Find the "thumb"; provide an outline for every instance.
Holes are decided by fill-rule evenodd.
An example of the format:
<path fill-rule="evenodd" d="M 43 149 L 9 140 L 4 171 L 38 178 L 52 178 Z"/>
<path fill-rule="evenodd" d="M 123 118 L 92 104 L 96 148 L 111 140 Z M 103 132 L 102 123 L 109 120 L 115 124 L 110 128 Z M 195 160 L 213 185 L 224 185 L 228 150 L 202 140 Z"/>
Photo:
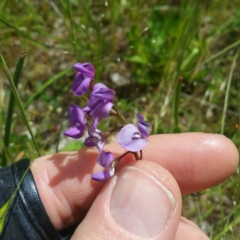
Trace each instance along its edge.
<path fill-rule="evenodd" d="M 85 218 L 78 227 L 73 235 L 72 239 L 130 239 L 150 239 L 148 240 L 156 239 L 163 240 L 174 239 L 180 218 L 181 208 L 181 196 L 179 188 L 175 180 L 169 172 L 156 163 L 142 160 L 143 161 L 132 162 L 126 166 L 115 176 L 106 183 L 97 197 Z"/>

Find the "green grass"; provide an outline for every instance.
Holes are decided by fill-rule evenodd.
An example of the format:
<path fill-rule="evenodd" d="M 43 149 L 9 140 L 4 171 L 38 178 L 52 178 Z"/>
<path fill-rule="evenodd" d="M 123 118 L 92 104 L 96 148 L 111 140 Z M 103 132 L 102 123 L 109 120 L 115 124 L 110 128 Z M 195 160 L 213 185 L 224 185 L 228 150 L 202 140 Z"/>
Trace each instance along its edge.
<path fill-rule="evenodd" d="M 0 133 L 4 134 L 12 86 L 8 81 L 14 74 L 17 62 L 22 52 L 27 52 L 15 97 L 18 95 L 10 125 L 11 133 L 8 146 L 5 146 L 2 136 L 0 142 L 0 152 L 7 154 L 8 164 L 22 157 L 36 158 L 39 154 L 43 155 L 54 152 L 59 149 L 75 150 L 80 145 L 70 142 L 61 148 L 59 144 L 64 138 L 60 131 L 68 125 L 67 114 L 69 104 L 78 103 L 69 90 L 75 74 L 71 67 L 76 61 L 93 63 L 96 68 L 96 79 L 115 89 L 119 100 L 117 107 L 127 119 L 132 119 L 136 113 L 136 108 L 145 115 L 154 127 L 154 133 L 197 132 L 221 133 L 231 138 L 240 151 L 240 84 L 238 68 L 239 60 L 240 4 L 238 0 L 192 1 L 163 1 L 154 0 L 138 1 L 134 0 L 124 1 L 79 1 L 75 0 L 59 1 L 22 1 L 6 0 L 0 2 L 0 51 L 9 69 L 8 79 L 5 74 L 7 68 L 0 70 Z M 236 239 L 240 238 L 239 223 L 239 174 L 237 173 L 219 187 L 215 187 L 192 196 L 184 197 L 185 206 L 183 214 L 198 223 L 212 239 Z M 111 81 L 112 73 L 117 73 L 127 79 L 127 85 L 118 86 Z M 27 133 L 32 131 L 32 139 Z M 19 102 L 22 107 L 18 107 Z"/>

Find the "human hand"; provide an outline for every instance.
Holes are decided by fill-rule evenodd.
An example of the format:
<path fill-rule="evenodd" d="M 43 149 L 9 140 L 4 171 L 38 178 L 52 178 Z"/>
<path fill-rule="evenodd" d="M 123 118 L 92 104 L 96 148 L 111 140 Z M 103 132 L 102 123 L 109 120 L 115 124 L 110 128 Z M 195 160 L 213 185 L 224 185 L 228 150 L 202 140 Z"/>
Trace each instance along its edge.
<path fill-rule="evenodd" d="M 238 151 L 230 140 L 220 135 L 197 133 L 178 134 L 156 135 L 149 137 L 149 143 L 143 150 L 143 161 L 133 161 L 133 157 L 129 154 L 121 160 L 117 174 L 105 183 L 101 183 L 91 180 L 91 175 L 101 169 L 95 162 L 98 153 L 93 149 L 84 149 L 77 152 L 55 154 L 39 158 L 34 161 L 31 168 L 42 202 L 55 228 L 61 230 L 73 224 L 80 223 L 71 239 L 150 239 L 157 239 L 164 240 L 173 239 L 178 240 L 209 239 L 193 222 L 181 217 L 181 211 L 182 205 L 181 196 L 199 191 L 218 184 L 233 174 L 237 167 L 239 158 Z M 106 145 L 106 150 L 111 150 L 117 157 L 125 151 L 117 144 Z"/>

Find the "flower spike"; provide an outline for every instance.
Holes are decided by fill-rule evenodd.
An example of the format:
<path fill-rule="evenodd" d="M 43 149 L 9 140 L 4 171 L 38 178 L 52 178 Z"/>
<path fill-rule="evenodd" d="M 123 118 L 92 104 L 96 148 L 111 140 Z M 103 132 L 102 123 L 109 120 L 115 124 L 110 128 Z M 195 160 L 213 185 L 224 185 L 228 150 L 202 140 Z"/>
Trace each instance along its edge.
<path fill-rule="evenodd" d="M 138 122 L 137 127 L 132 124 L 127 124 L 124 118 L 114 106 L 114 100 L 116 94 L 114 90 L 110 89 L 102 83 L 98 83 L 94 85 L 93 81 L 95 74 L 95 67 L 90 63 L 77 63 L 72 66 L 77 72 L 71 89 L 76 96 L 80 96 L 85 94 L 84 99 L 87 101 L 87 106 L 81 108 L 76 105 L 71 105 L 69 108 L 69 114 L 70 128 L 64 132 L 65 135 L 76 139 L 81 138 L 84 134 L 87 127 L 88 129 L 88 136 L 84 141 L 84 145 L 88 147 L 96 147 L 99 153 L 96 161 L 103 169 L 103 171 L 93 174 L 92 179 L 101 182 L 103 182 L 112 177 L 115 173 L 115 169 L 121 160 L 126 154 L 131 153 L 134 155 L 136 160 L 142 159 L 142 149 L 147 145 L 148 141 L 147 139 L 152 129 L 151 125 L 148 122 L 144 121 L 144 116 L 141 114 L 138 115 Z M 104 151 L 104 147 L 107 141 L 108 136 L 114 132 L 119 131 L 117 130 L 121 129 L 118 136 L 118 141 L 120 145 L 128 151 L 115 159 L 113 153 Z M 109 116 L 110 112 L 111 111 L 113 117 L 118 117 L 121 122 L 124 126 L 119 126 L 115 129 L 104 131 L 97 128 L 99 121 Z M 140 158 L 138 155 L 137 151 L 140 151 Z M 86 94 L 88 90 L 91 94 Z"/>

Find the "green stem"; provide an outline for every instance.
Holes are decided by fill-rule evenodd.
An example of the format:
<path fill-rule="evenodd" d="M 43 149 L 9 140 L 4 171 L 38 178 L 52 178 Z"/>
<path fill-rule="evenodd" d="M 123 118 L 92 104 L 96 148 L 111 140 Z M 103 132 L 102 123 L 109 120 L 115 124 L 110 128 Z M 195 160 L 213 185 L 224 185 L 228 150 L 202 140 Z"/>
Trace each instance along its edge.
<path fill-rule="evenodd" d="M 115 160 L 114 161 L 114 168 L 116 168 L 120 161 L 123 157 L 130 153 L 134 155 L 135 159 L 136 158 L 136 160 L 141 160 L 138 158 L 138 154 L 137 157 L 137 158 L 135 156 L 135 154 L 138 152 L 134 152 L 128 151 L 126 152 L 118 158 Z M 142 151 L 141 149 L 141 153 L 142 155 Z"/>
<path fill-rule="evenodd" d="M 238 49 L 236 54 L 235 54 L 231 69 L 228 79 L 226 92 L 224 104 L 222 119 L 221 124 L 221 132 L 219 133 L 224 134 L 225 123 L 227 107 L 228 106 L 228 102 L 230 89 L 233 73 L 234 70 L 236 65 L 236 61 L 238 57 Z"/>
<path fill-rule="evenodd" d="M 200 209 L 199 202 L 198 198 L 197 193 L 193 193 L 191 194 L 194 200 L 196 210 L 197 220 L 198 226 L 201 227 L 201 221 L 202 221 Z"/>
<path fill-rule="evenodd" d="M 15 98 L 13 93 L 11 90 L 10 96 L 8 108 L 8 111 L 6 120 L 5 124 L 4 143 L 6 148 L 8 148 L 10 140 L 11 130 L 12 119 L 15 101 Z M 14 84 L 17 90 L 20 77 L 23 66 L 25 58 L 25 52 L 23 52 L 20 57 L 17 63 L 13 79 Z M 3 151 L 2 158 L 2 167 L 6 166 L 7 164 L 7 160 L 6 151 Z"/>
<path fill-rule="evenodd" d="M 62 120 L 58 134 L 56 146 L 56 151 L 54 152 L 58 153 L 59 149 L 57 148 L 59 148 L 59 144 L 62 130 L 63 126 L 63 122 Z"/>
<path fill-rule="evenodd" d="M 175 129 L 177 132 L 179 122 L 178 117 L 179 101 L 179 96 L 181 88 L 181 84 L 178 80 L 176 83 L 176 86 L 174 90 L 173 100 L 173 104 L 174 118 Z"/>
<path fill-rule="evenodd" d="M 70 0 L 67 0 L 67 7 L 70 21 L 71 27 L 71 32 L 72 42 L 74 50 L 74 52 L 76 60 L 77 61 L 79 60 L 78 55 L 76 41 L 76 37 L 75 33 L 74 24 L 73 20 L 71 7 Z"/>
<path fill-rule="evenodd" d="M 203 62 L 202 62 L 200 66 L 201 66 L 215 59 L 221 55 L 225 53 L 231 49 L 239 45 L 240 45 L 240 40 L 237 41 L 230 45 L 225 48 L 217 53 L 213 55 L 208 59 Z"/>
<path fill-rule="evenodd" d="M 126 125 L 127 125 L 126 119 L 124 117 L 115 107 L 116 106 L 113 106 L 113 110 L 115 110 L 116 114 L 116 116 L 118 116 L 123 124 Z"/>
<path fill-rule="evenodd" d="M 175 76 L 175 83 L 173 101 L 173 111 L 174 121 L 175 127 L 174 132 L 180 132 L 179 125 L 178 127 L 179 122 L 178 121 L 179 101 L 179 95 L 181 87 L 181 83 L 179 79 L 182 65 L 187 44 L 188 44 L 190 36 L 193 31 L 195 24 L 196 23 L 198 14 L 200 1 L 198 0 L 196 1 L 195 2 L 195 6 L 193 11 L 192 14 L 191 20 L 192 20 L 189 24 L 186 29 L 186 33 L 184 30 L 183 33 L 183 34 L 180 39 L 181 39 L 181 48 L 179 57 L 177 63 L 176 71 Z"/>
<path fill-rule="evenodd" d="M 39 157 L 40 156 L 41 156 L 39 148 L 37 143 L 30 126 L 25 113 L 24 108 L 21 101 L 16 88 L 12 77 L 2 54 L 0 54 L 0 64 L 2 67 L 6 75 L 11 87 L 11 89 L 14 95 L 16 102 L 17 102 L 21 113 L 24 121 L 31 136 L 35 147 Z"/>

